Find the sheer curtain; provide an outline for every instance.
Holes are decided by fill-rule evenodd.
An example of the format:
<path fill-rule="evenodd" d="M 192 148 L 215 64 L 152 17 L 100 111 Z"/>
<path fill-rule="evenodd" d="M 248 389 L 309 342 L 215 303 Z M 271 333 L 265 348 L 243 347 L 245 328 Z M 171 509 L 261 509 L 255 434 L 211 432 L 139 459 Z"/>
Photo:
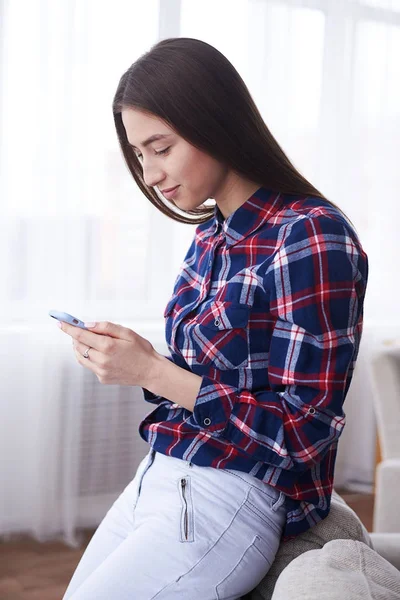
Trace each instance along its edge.
<path fill-rule="evenodd" d="M 112 99 L 121 74 L 159 39 L 176 36 L 196 37 L 214 45 L 230 59 L 246 82 L 269 127 L 298 169 L 353 219 L 370 260 L 370 281 L 365 310 L 365 328 L 360 357 L 346 403 L 347 423 L 339 447 L 335 484 L 370 489 L 373 480 L 375 425 L 369 381 L 370 354 L 400 336 L 397 309 L 398 200 L 399 170 L 396 163 L 400 126 L 400 81 L 397 62 L 400 51 L 400 1 L 344 0 L 201 0 L 164 0 L 97 2 L 93 0 L 3 0 L 0 4 L 1 59 L 0 66 L 0 194 L 1 198 L 0 243 L 1 290 L 0 299 L 1 370 L 0 471 L 0 534 L 6 538 L 18 531 L 27 531 L 40 540 L 59 537 L 72 546 L 80 543 L 79 526 L 96 526 L 132 476 L 148 447 L 137 432 L 138 421 L 153 408 L 144 402 L 140 388 L 101 385 L 95 377 L 76 363 L 69 340 L 46 314 L 52 308 L 69 312 L 85 320 L 108 320 L 126 325 L 150 340 L 159 352 L 166 353 L 162 312 L 195 227 L 176 223 L 157 212 L 139 192 L 125 165 L 117 143 L 111 111 Z"/>

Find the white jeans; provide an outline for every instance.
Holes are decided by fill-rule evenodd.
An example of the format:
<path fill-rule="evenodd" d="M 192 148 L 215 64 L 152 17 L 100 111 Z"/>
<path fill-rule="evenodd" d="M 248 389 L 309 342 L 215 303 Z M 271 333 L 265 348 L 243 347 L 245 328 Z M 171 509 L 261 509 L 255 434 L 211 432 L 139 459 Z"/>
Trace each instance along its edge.
<path fill-rule="evenodd" d="M 281 492 L 250 475 L 239 471 L 198 466 L 186 461 L 150 450 L 140 464 L 134 477 L 109 510 L 93 536 L 69 584 L 62 600 L 190 600 L 235 600 L 255 588 L 267 573 L 277 552 L 286 518 L 285 495 Z"/>

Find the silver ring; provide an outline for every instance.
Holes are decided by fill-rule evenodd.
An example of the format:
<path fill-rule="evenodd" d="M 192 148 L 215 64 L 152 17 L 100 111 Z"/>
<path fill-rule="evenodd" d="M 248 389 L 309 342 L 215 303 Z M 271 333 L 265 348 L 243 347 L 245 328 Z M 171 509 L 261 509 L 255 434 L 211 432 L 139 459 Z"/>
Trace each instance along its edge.
<path fill-rule="evenodd" d="M 82 356 L 85 358 L 89 358 L 89 354 L 88 354 L 90 349 L 92 348 L 88 347 L 85 352 Z"/>

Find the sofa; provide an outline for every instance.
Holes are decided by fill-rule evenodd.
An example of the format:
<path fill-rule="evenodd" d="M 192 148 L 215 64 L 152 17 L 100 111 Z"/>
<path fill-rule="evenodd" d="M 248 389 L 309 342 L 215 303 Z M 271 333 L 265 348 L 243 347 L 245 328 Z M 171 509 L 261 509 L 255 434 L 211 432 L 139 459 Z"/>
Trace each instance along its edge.
<path fill-rule="evenodd" d="M 368 533 L 366 529 L 359 518 L 335 490 L 332 495 L 330 512 L 327 517 L 309 530 L 293 539 L 281 544 L 271 568 L 265 577 L 252 592 L 241 598 L 245 600 L 400 600 L 400 533 Z"/>

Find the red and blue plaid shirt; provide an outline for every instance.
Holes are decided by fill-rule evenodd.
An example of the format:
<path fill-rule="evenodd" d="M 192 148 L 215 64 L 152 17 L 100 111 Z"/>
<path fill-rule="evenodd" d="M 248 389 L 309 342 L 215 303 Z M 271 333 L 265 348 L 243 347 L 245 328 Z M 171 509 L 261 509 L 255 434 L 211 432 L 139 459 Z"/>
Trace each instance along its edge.
<path fill-rule="evenodd" d="M 225 220 L 216 204 L 213 217 L 198 226 L 175 283 L 172 296 L 165 309 L 166 339 L 170 352 L 169 359 L 179 366 L 203 377 L 193 412 L 165 398 L 144 390 L 144 399 L 157 405 L 140 423 L 139 433 L 156 451 L 204 466 L 235 469 L 249 473 L 285 493 L 288 512 L 283 537 L 284 542 L 311 527 L 329 514 L 338 441 L 345 424 L 343 405 L 352 377 L 362 332 L 363 306 L 368 274 L 368 261 L 356 233 L 338 209 L 322 198 L 276 193 L 261 187 Z"/>

